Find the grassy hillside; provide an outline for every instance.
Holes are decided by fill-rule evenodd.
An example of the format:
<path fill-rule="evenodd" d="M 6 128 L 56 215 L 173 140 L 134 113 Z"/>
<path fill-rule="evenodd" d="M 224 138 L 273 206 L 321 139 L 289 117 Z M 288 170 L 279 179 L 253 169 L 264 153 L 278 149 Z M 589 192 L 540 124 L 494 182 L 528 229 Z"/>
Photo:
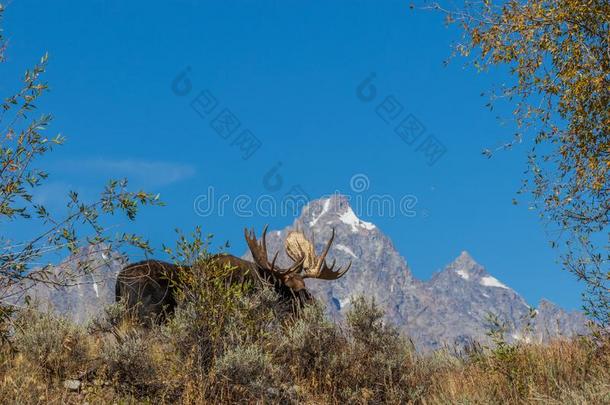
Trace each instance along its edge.
<path fill-rule="evenodd" d="M 308 307 L 297 317 L 291 317 L 288 310 L 271 290 L 240 286 L 228 286 L 217 277 L 201 274 L 195 276 L 183 294 L 183 303 L 174 317 L 165 324 L 144 328 L 134 324 L 119 305 L 108 308 L 105 316 L 85 327 L 27 308 L 14 316 L 0 353 L 0 403 L 224 403 L 237 401 L 275 403 L 547 403 L 610 403 L 610 338 L 597 336 L 567 341 L 556 341 L 546 346 L 530 344 L 507 345 L 496 335 L 497 347 L 486 348 L 475 345 L 461 351 L 450 348 L 427 354 L 416 353 L 408 339 L 400 335 L 392 325 L 384 324 L 382 312 L 372 303 L 363 298 L 357 300 L 343 326 L 328 321 L 319 305 Z"/>

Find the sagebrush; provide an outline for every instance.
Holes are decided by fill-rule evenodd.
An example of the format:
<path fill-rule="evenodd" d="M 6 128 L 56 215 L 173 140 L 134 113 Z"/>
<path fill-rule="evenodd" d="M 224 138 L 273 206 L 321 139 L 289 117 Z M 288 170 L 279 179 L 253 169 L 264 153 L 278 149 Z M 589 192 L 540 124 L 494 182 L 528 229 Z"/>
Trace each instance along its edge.
<path fill-rule="evenodd" d="M 467 351 L 445 349 L 425 354 L 416 352 L 410 341 L 384 320 L 383 313 L 375 303 L 363 298 L 355 298 L 344 323 L 330 321 L 321 305 L 308 306 L 296 316 L 287 311 L 271 289 L 238 288 L 200 276 L 182 296 L 189 298 L 180 304 L 174 316 L 164 324 L 139 325 L 128 316 L 121 316 L 121 305 L 109 307 L 107 314 L 86 327 L 75 325 L 49 313 L 40 313 L 30 309 L 16 315 L 14 331 L 2 346 L 0 364 L 0 402 L 5 403 L 132 403 L 136 402 L 171 403 L 220 403 L 239 402 L 294 403 L 604 403 L 610 402 L 610 340 L 603 334 L 569 340 L 559 340 L 546 345 L 520 343 L 513 346 L 482 347 L 474 345 Z M 72 379 L 80 381 L 80 388 L 74 391 L 64 387 L 64 381 Z"/>

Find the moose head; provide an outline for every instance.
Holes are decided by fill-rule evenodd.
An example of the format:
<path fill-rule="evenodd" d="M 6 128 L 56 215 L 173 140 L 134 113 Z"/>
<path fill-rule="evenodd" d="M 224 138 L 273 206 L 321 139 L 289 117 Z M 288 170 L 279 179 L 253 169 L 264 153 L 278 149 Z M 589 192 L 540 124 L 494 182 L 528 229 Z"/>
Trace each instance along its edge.
<path fill-rule="evenodd" d="M 307 289 L 305 283 L 305 278 L 314 278 L 328 280 L 336 280 L 343 276 L 351 266 L 351 261 L 344 269 L 340 268 L 335 271 L 335 260 L 329 267 L 325 261 L 334 240 L 335 233 L 333 228 L 331 236 L 320 255 L 315 254 L 315 241 L 309 239 L 300 231 L 291 231 L 285 242 L 285 249 L 288 256 L 293 262 L 289 268 L 285 269 L 277 267 L 276 262 L 280 251 L 276 252 L 270 263 L 268 258 L 266 237 L 267 231 L 266 225 L 262 234 L 262 241 L 258 241 L 253 230 L 245 230 L 245 238 L 253 258 L 254 263 L 258 271 L 265 279 L 273 281 L 275 289 L 283 298 L 297 298 L 300 305 L 312 302 L 313 298 L 311 294 Z"/>

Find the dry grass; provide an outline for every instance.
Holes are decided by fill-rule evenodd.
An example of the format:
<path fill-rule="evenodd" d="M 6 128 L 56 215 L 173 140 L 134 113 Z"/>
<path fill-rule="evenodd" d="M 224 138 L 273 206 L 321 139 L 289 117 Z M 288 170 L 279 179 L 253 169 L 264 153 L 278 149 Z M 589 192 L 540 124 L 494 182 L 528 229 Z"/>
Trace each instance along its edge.
<path fill-rule="evenodd" d="M 463 404 L 514 403 L 600 404 L 610 402 L 610 339 L 603 337 L 558 341 L 545 345 L 524 344 L 493 349 L 474 348 L 458 354 L 448 349 L 425 355 L 416 353 L 409 341 L 400 335 L 395 328 L 382 322 L 382 313 L 374 304 L 361 299 L 356 302 L 344 325 L 339 326 L 329 321 L 320 307 L 308 307 L 297 319 L 286 319 L 285 310 L 270 290 L 253 292 L 243 288 L 230 288 L 202 277 L 185 295 L 189 299 L 166 325 L 141 328 L 128 318 L 119 316 L 121 309 L 113 305 L 106 316 L 84 329 L 54 316 L 27 311 L 15 317 L 15 332 L 0 350 L 0 403 L 13 404 L 44 403 L 221 403 L 244 402 L 285 403 L 459 403 Z M 63 386 L 66 379 L 80 380 L 80 389 L 72 391 Z"/>

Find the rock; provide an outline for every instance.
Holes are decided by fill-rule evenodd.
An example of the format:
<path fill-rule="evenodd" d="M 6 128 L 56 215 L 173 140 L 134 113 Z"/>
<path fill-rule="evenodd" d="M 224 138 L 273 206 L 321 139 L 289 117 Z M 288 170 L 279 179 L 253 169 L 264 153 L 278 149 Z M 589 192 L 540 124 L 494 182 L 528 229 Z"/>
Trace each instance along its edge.
<path fill-rule="evenodd" d="M 81 387 L 82 383 L 78 380 L 74 380 L 68 379 L 70 380 L 65 380 L 63 383 L 64 388 L 65 388 L 71 391 L 79 391 Z"/>
<path fill-rule="evenodd" d="M 271 397 L 278 397 L 280 394 L 279 390 L 273 387 L 270 387 L 266 389 L 266 391 L 267 395 Z"/>

